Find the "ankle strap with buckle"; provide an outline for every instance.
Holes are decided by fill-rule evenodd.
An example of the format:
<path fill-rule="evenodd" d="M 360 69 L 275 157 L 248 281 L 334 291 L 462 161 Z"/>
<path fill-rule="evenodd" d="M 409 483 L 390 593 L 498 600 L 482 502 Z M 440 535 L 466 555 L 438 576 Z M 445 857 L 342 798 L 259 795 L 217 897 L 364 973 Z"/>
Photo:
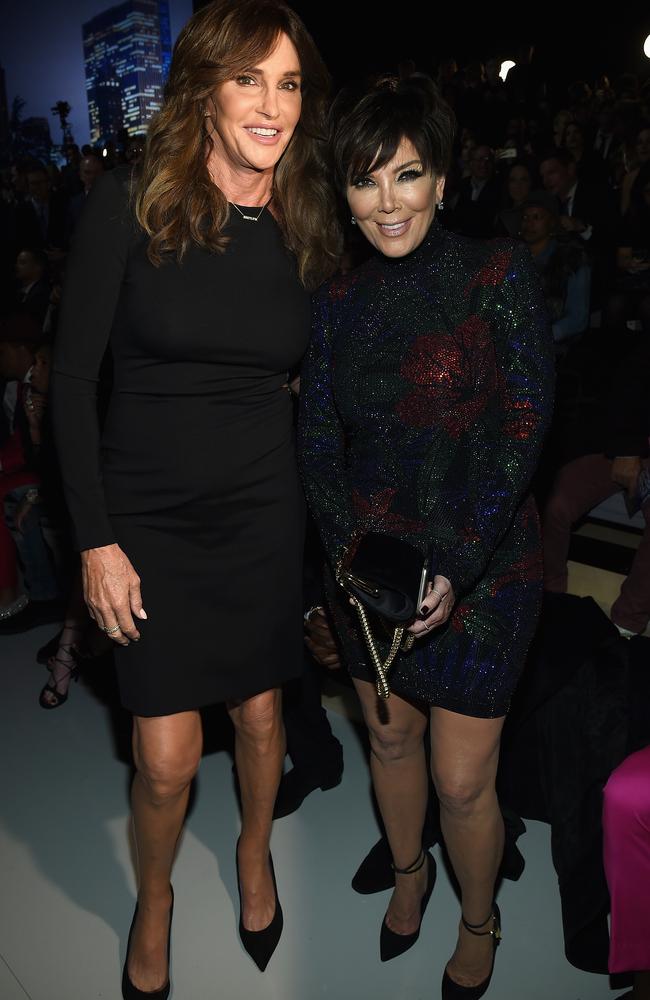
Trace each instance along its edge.
<path fill-rule="evenodd" d="M 391 861 L 391 866 L 395 874 L 399 874 L 403 875 L 415 873 L 421 869 L 424 864 L 426 859 L 426 852 L 421 847 L 420 852 L 414 862 L 404 868 L 398 868 Z"/>
<path fill-rule="evenodd" d="M 501 931 L 495 914 L 493 911 L 486 920 L 477 924 L 470 924 L 461 913 L 461 920 L 463 925 L 467 931 L 476 936 L 484 936 L 489 935 L 500 941 L 501 936 Z M 493 928 L 481 931 L 477 929 L 485 926 L 491 919 Z"/>

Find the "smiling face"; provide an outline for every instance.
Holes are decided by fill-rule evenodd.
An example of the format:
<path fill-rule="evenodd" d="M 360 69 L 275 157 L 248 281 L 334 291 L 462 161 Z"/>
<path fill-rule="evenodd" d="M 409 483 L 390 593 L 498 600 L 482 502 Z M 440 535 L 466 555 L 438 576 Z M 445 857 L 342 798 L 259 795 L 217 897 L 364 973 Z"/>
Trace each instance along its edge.
<path fill-rule="evenodd" d="M 434 217 L 436 204 L 442 199 L 445 181 L 444 177 L 435 178 L 431 173 L 425 173 L 418 152 L 411 141 L 403 138 L 394 157 L 383 166 L 361 177 L 353 177 L 348 185 L 346 195 L 351 212 L 363 234 L 375 248 L 388 257 L 402 257 L 413 251 L 423 241 Z"/>
<path fill-rule="evenodd" d="M 281 34 L 273 51 L 255 67 L 248 68 L 235 78 L 218 86 L 206 103 L 206 121 L 217 159 L 236 171 L 250 171 L 263 172 L 273 169 L 288 146 L 300 117 L 302 96 L 301 91 L 300 62 L 295 46 L 285 34 Z"/>

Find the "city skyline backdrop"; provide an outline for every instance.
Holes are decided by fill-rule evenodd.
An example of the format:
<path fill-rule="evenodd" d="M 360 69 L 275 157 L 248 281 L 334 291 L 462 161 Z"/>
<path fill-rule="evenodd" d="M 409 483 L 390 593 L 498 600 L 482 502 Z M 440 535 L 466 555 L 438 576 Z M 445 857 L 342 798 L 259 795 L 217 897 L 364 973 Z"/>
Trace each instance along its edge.
<path fill-rule="evenodd" d="M 27 0 L 21 6 L 15 6 L 10 17 L 5 17 L 0 42 L 0 65 L 4 69 L 9 114 L 14 97 L 19 96 L 26 102 L 23 112 L 23 118 L 42 117 L 48 119 L 53 143 L 60 144 L 61 136 L 58 119 L 51 114 L 51 107 L 59 100 L 67 101 L 73 107 L 69 119 L 76 142 L 80 145 L 90 142 L 90 126 L 85 74 L 82 26 L 115 5 L 108 0 L 67 0 L 62 4 L 43 3 L 39 0 Z M 192 12 L 192 0 L 169 0 L 172 44 Z"/>

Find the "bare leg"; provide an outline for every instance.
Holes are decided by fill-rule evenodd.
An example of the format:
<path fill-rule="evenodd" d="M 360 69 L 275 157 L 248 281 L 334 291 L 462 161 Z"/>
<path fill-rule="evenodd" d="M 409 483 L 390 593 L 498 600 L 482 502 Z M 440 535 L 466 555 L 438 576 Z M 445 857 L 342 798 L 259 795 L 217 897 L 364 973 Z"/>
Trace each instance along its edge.
<path fill-rule="evenodd" d="M 427 718 L 424 712 L 393 693 L 387 702 L 382 702 L 378 712 L 378 698 L 374 685 L 355 679 L 354 684 L 360 699 L 370 736 L 371 750 L 371 772 L 375 791 L 395 865 L 399 868 L 407 868 L 419 857 L 422 845 L 422 834 L 428 794 L 428 780 L 423 737 L 426 730 Z M 417 930 L 420 920 L 420 901 L 426 889 L 427 869 L 424 865 L 418 872 L 406 875 L 396 875 L 396 885 L 385 917 L 388 928 L 398 934 L 411 934 Z"/>
<path fill-rule="evenodd" d="M 167 958 L 166 954 L 171 900 L 170 875 L 176 847 L 186 812 L 190 785 L 199 765 L 202 747 L 202 734 L 200 716 L 196 710 L 155 718 L 134 717 L 133 750 L 137 771 L 132 788 L 132 805 L 139 872 L 138 917 L 134 930 L 129 959 L 129 975 L 133 985 L 144 991 L 153 991 L 161 988 L 168 979 Z"/>
<path fill-rule="evenodd" d="M 504 829 L 495 789 L 495 782 L 501 732 L 504 719 L 481 719 L 468 717 L 439 708 L 432 708 L 431 715 L 432 774 L 440 802 L 441 827 L 448 853 L 461 889 L 462 914 L 470 924 L 486 923 L 480 930 L 491 930 L 493 924 L 487 919 L 491 915 L 495 882 L 503 851 Z M 460 923 L 458 943 L 447 968 L 452 980 L 463 986 L 478 985 L 488 976 L 492 958 L 492 938 L 488 936 L 477 937 L 469 933 Z"/>
<path fill-rule="evenodd" d="M 242 825 L 238 853 L 242 898 L 242 918 L 246 930 L 259 931 L 267 927 L 273 918 L 275 910 L 275 896 L 269 863 L 269 857 L 272 816 L 286 751 L 285 733 L 282 718 L 281 690 L 272 689 L 237 704 L 228 704 L 228 710 L 235 728 L 235 755 L 242 800 Z"/>

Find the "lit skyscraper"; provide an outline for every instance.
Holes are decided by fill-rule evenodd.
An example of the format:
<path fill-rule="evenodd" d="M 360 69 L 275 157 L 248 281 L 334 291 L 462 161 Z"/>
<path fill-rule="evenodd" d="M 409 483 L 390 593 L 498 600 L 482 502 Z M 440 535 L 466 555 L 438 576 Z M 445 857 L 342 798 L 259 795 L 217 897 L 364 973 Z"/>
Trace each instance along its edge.
<path fill-rule="evenodd" d="M 123 127 L 132 135 L 142 131 L 148 121 L 161 106 L 164 85 L 171 59 L 171 38 L 168 0 L 127 0 L 98 15 L 83 25 L 84 55 L 91 138 L 93 143 L 114 138 Z"/>

